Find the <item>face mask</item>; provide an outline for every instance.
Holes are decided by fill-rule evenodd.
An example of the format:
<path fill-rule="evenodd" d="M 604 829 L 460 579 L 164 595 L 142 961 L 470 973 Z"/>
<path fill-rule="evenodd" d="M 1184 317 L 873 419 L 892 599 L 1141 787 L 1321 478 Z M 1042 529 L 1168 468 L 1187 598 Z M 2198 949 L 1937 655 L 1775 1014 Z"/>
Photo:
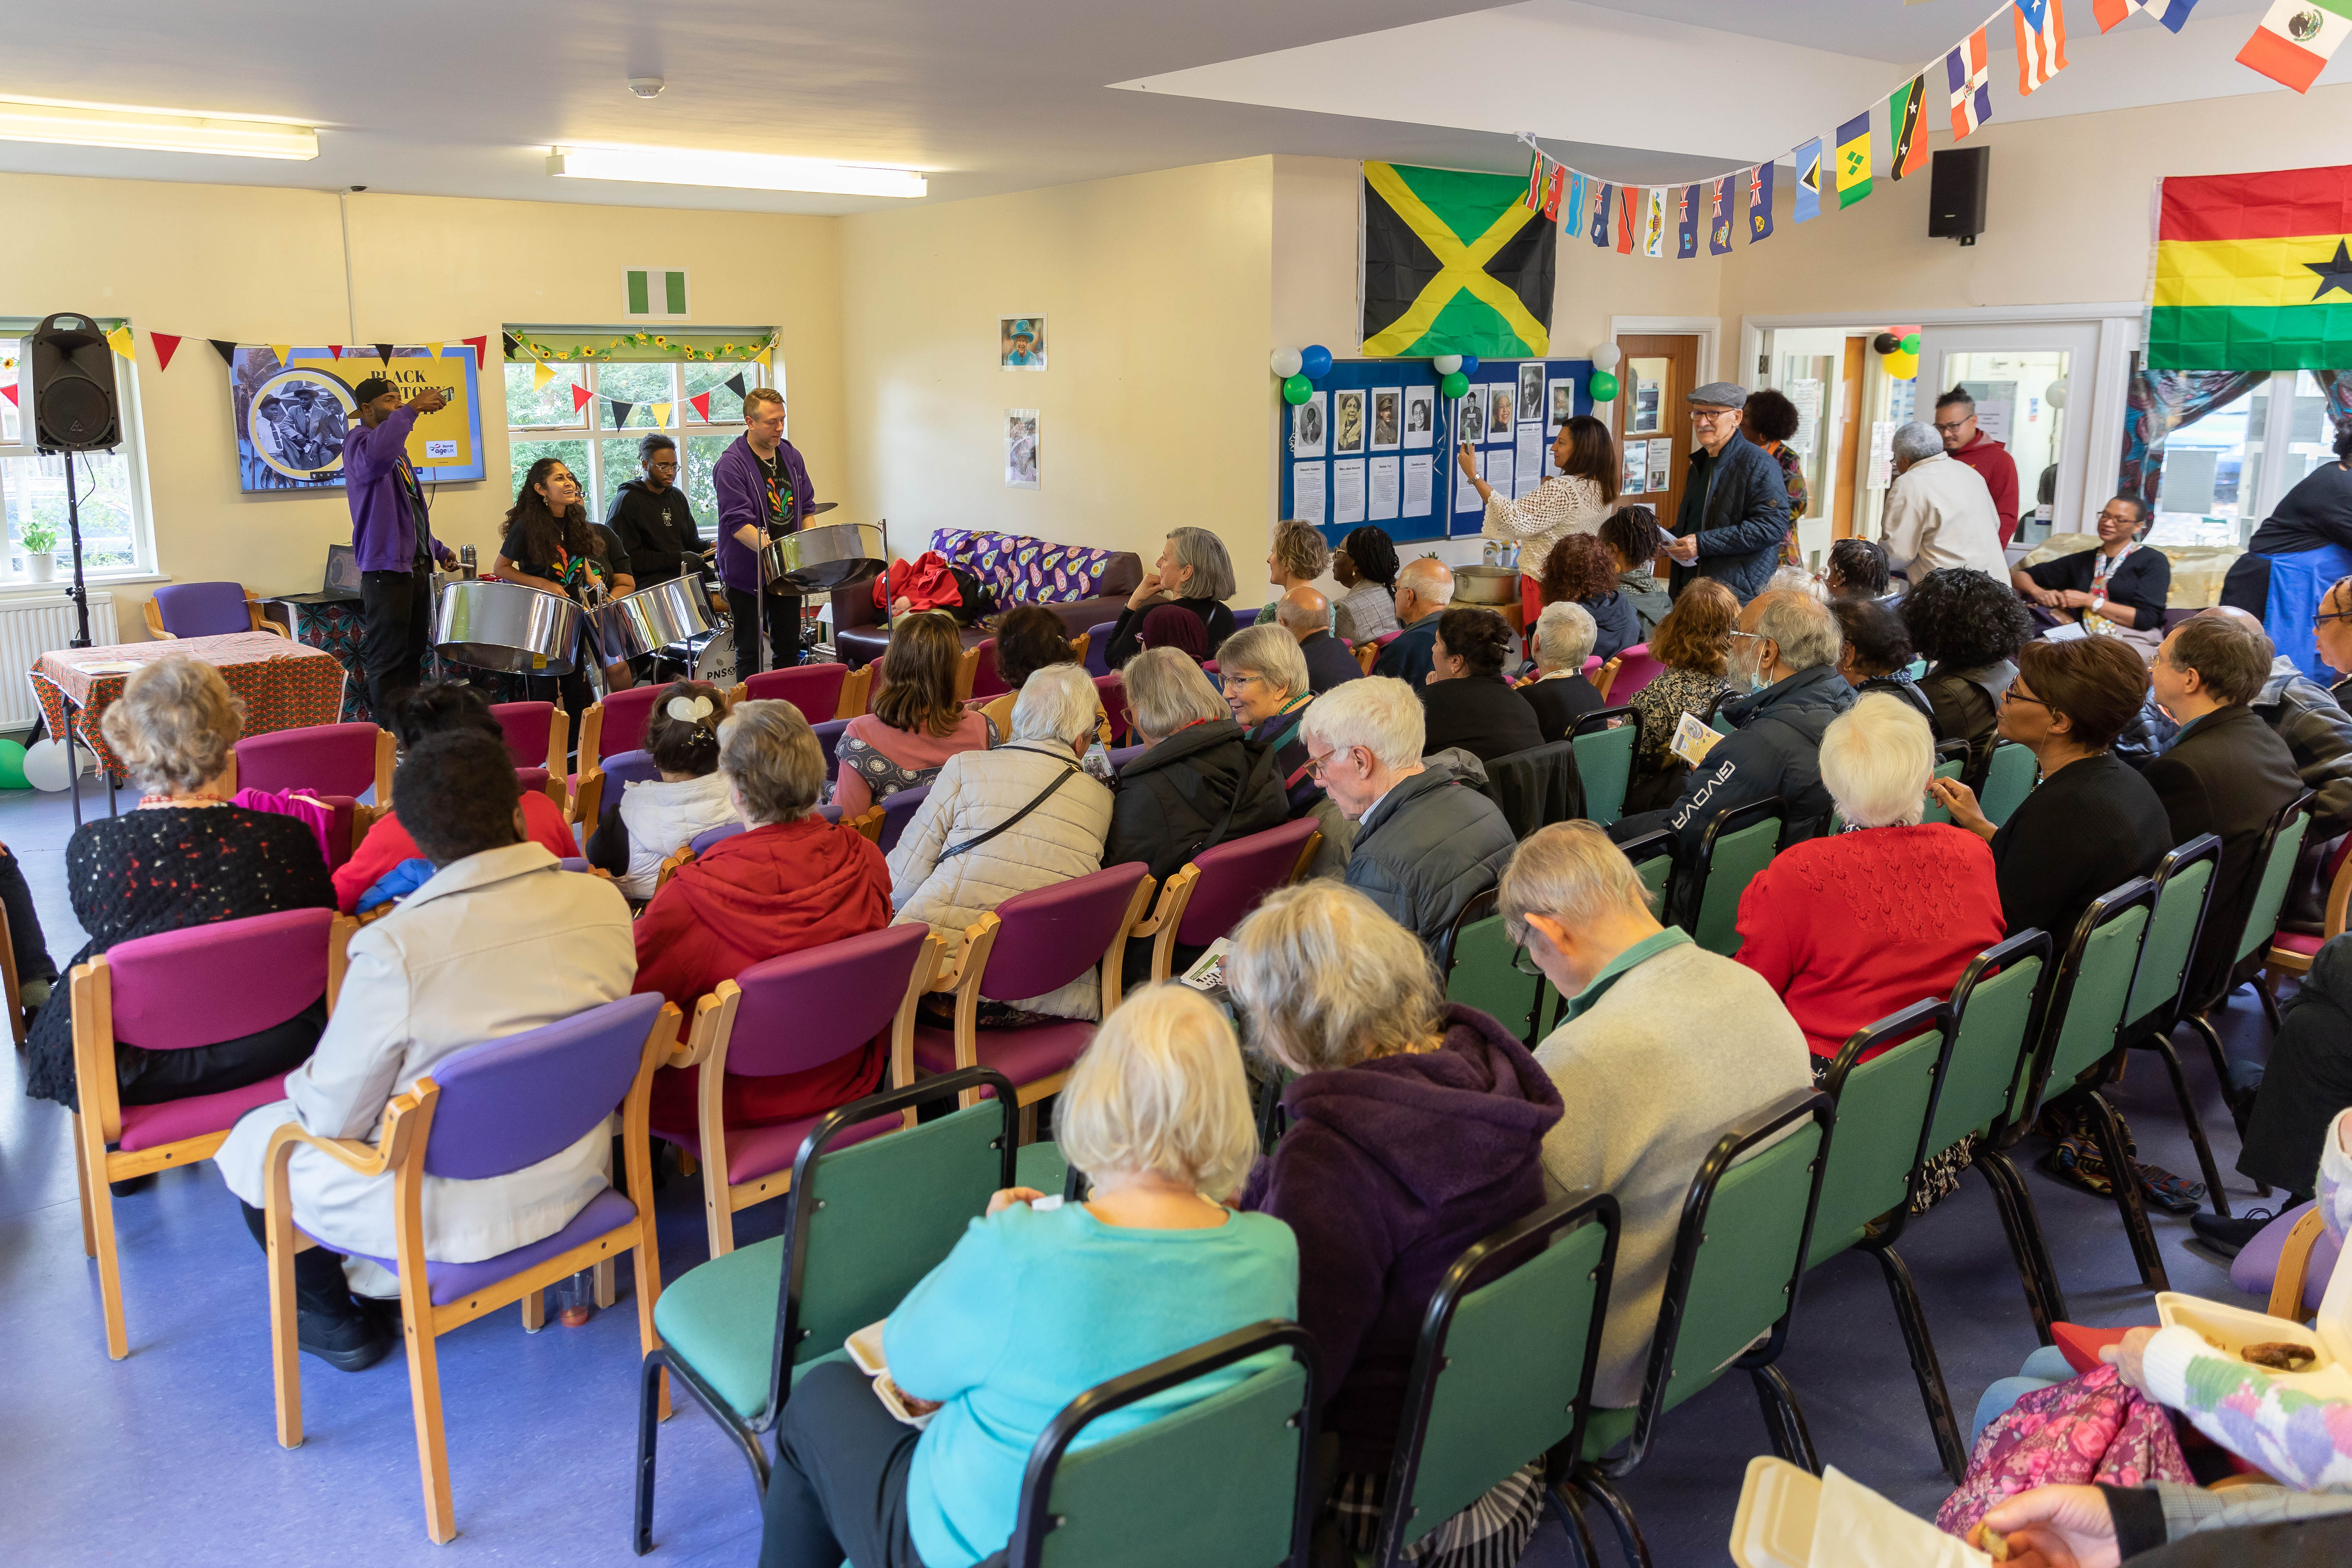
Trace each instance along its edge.
<path fill-rule="evenodd" d="M 1744 683 L 1748 692 L 1751 694 L 1764 689 L 1769 684 L 1758 666 L 1758 655 L 1750 652 L 1751 641 L 1744 638 L 1731 658 L 1729 674 L 1735 683 Z"/>

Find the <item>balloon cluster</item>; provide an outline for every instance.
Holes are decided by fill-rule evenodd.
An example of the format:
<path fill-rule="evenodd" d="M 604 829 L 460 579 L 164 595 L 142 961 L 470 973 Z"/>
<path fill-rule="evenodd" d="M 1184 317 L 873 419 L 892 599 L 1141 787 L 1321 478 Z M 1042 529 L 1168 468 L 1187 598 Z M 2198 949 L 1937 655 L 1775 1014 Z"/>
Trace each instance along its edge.
<path fill-rule="evenodd" d="M 1589 356 L 1596 368 L 1589 382 L 1589 395 L 1595 404 L 1604 404 L 1615 400 L 1621 389 L 1619 382 L 1613 372 L 1621 358 L 1621 352 L 1613 342 L 1603 342 L 1593 347 Z"/>
<path fill-rule="evenodd" d="M 1270 369 L 1279 380 L 1285 402 L 1293 405 L 1305 403 L 1313 394 L 1312 381 L 1328 374 L 1334 363 L 1330 352 L 1321 345 L 1311 345 L 1304 350 L 1290 348 L 1276 349 L 1271 355 Z"/>
<path fill-rule="evenodd" d="M 1874 337 L 1872 346 L 1885 361 L 1885 369 L 1894 380 L 1914 380 L 1918 374 L 1920 336 L 1916 331 L 1912 331 L 1900 334 L 1891 331 L 1880 332 Z"/>

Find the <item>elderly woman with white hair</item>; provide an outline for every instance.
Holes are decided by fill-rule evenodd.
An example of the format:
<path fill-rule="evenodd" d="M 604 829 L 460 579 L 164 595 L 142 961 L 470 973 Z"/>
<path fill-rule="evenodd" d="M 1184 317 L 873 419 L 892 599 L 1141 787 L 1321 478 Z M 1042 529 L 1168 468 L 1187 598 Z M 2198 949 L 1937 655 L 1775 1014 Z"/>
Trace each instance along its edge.
<path fill-rule="evenodd" d="M 1302 647 L 1288 628 L 1277 624 L 1245 627 L 1219 646 L 1216 654 L 1223 700 L 1249 739 L 1272 746 L 1291 816 L 1314 816 L 1323 837 L 1310 875 L 1337 877 L 1343 872 L 1356 828 L 1310 774 L 1304 727 L 1306 713 L 1317 698 Z"/>
<path fill-rule="evenodd" d="M 1158 985 L 1133 994 L 1102 1024 L 1057 1100 L 1055 1131 L 1062 1150 L 1092 1184 L 1088 1201 L 1072 1205 L 1024 1187 L 998 1192 L 943 1260 L 891 1310 L 883 1334 L 887 1379 L 912 1409 L 934 1413 L 922 1431 L 899 1422 L 877 1398 L 866 1376 L 846 1363 L 817 1363 L 797 1380 L 779 1422 L 778 1461 L 765 1493 L 761 1568 L 967 1568 L 1003 1550 L 1013 1528 L 1024 1467 L 1034 1444 L 1059 1410 L 1086 1389 L 1253 1323 L 1297 1314 L 1298 1244 L 1280 1219 L 1225 1207 L 1258 1151 L 1244 1076 L 1232 1028 L 1213 1004 L 1179 985 Z M 1223 1391 L 1249 1373 L 1246 1364 L 1208 1375 L 1090 1426 L 1088 1440 L 1101 1440 Z"/>
<path fill-rule="evenodd" d="M 1545 606 L 1535 627 L 1531 641 L 1536 668 L 1535 677 L 1517 689 L 1536 712 L 1543 742 L 1551 743 L 1566 738 L 1578 719 L 1606 706 L 1605 699 L 1583 674 L 1583 667 L 1593 649 L 1598 633 L 1593 616 L 1582 605 L 1560 600 Z"/>
<path fill-rule="evenodd" d="M 1098 871 L 1112 813 L 1111 793 L 1077 765 L 1095 735 L 1096 691 L 1082 666 L 1063 663 L 1036 670 L 1025 681 L 1013 712 L 1013 740 L 993 749 L 961 752 L 949 757 L 887 858 L 898 922 L 926 921 L 940 938 L 950 960 L 960 952 L 965 930 L 1009 897 Z M 1092 970 L 1051 994 L 1010 1005 L 1013 1010 L 1088 1020 L 1099 1016 L 1098 982 Z M 982 1022 L 1004 1016 L 998 1004 L 982 1004 Z"/>
<path fill-rule="evenodd" d="M 1187 525 L 1170 531 L 1152 570 L 1144 574 L 1132 593 L 1111 634 L 1105 656 L 1110 668 L 1120 668 L 1139 648 L 1139 634 L 1147 613 L 1160 606 L 1171 604 L 1191 612 L 1202 623 L 1203 648 L 1213 648 L 1235 630 L 1234 616 L 1224 602 L 1237 592 L 1233 567 L 1223 542 L 1211 530 Z"/>
<path fill-rule="evenodd" d="M 1930 726 L 1916 710 L 1891 694 L 1867 693 L 1827 726 L 1820 745 L 1820 773 L 1843 822 L 1843 831 L 1789 847 L 1750 881 L 1739 902 L 1739 960 L 1769 982 L 1803 1029 L 1811 1053 L 1825 1065 L 1859 1029 L 1924 998 L 1946 998 L 1970 961 L 2006 934 L 1993 858 L 1980 837 L 1955 826 L 1921 821 L 1936 759 Z"/>
<path fill-rule="evenodd" d="M 1251 1178 L 1240 1205 L 1286 1221 L 1297 1235 L 1301 1267 L 1298 1318 L 1317 1340 L 1323 1430 L 1338 1438 L 1340 1478 L 1333 1500 L 1339 1528 L 1354 1552 L 1373 1547 L 1423 1314 L 1443 1275 L 1469 1246 L 1546 1201 L 1539 1155 L 1545 1134 L 1561 1116 L 1561 1097 L 1531 1054 L 1489 1015 L 1445 1002 L 1435 971 L 1413 938 L 1359 893 L 1326 881 L 1273 892 L 1234 931 L 1226 973 L 1255 1048 L 1296 1076 L 1281 1095 L 1293 1125 Z M 1445 1522 L 1430 1537 L 1421 1568 L 1517 1560 L 1539 1517 L 1542 1484 L 1539 1460 Z"/>
<path fill-rule="evenodd" d="M 1119 769 L 1104 858 L 1108 865 L 1143 860 L 1154 878 L 1163 881 L 1202 851 L 1226 840 L 1277 826 L 1288 817 L 1288 802 L 1274 746 L 1246 738 L 1223 699 L 1192 660 L 1173 648 L 1150 648 L 1137 656 L 1123 670 L 1124 687 L 1144 750 Z"/>

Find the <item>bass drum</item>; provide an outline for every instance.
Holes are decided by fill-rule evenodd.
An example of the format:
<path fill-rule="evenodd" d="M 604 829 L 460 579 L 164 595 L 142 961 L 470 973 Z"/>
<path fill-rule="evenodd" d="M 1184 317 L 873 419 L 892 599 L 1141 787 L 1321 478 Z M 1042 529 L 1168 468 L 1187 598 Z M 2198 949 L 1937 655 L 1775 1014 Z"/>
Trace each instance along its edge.
<path fill-rule="evenodd" d="M 738 672 L 732 627 L 721 629 L 702 641 L 695 652 L 691 679 L 710 683 L 725 693 L 741 679 Z"/>

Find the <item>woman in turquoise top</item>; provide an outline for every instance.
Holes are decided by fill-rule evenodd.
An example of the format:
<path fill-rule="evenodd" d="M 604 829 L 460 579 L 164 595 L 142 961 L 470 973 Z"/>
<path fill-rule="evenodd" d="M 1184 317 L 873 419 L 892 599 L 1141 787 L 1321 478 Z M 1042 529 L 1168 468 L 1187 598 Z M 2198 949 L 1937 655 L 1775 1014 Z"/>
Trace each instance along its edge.
<path fill-rule="evenodd" d="M 969 1568 L 1007 1545 L 1029 1451 L 1055 1415 L 1084 1390 L 1255 1321 L 1296 1316 L 1297 1247 L 1286 1224 L 1223 1206 L 1247 1175 L 1258 1150 L 1240 1057 L 1226 1018 L 1199 994 L 1171 984 L 1142 989 L 1106 1020 L 1063 1089 L 1055 1120 L 1062 1150 L 1094 1182 L 1091 1202 L 1066 1205 L 1025 1187 L 999 1192 L 947 1258 L 901 1301 L 884 1331 L 888 1376 L 914 1409 L 936 1409 L 922 1433 L 896 1420 L 853 1364 L 820 1362 L 800 1377 L 779 1424 L 779 1459 L 767 1490 L 761 1568 Z M 1220 1391 L 1250 1371 L 1245 1363 L 1126 1408 L 1090 1426 L 1089 1439 L 1104 1438 Z"/>

